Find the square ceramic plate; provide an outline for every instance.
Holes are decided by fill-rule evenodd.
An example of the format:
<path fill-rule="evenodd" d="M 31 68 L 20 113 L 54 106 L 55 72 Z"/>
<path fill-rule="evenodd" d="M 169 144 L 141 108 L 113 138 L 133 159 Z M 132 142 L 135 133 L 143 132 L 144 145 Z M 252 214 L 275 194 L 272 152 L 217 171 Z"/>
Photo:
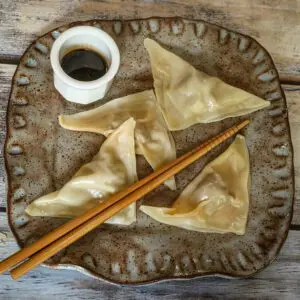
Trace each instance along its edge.
<path fill-rule="evenodd" d="M 63 26 L 37 39 L 27 50 L 23 56 L 14 76 L 7 117 L 8 129 L 5 151 L 6 164 L 8 176 L 8 212 L 11 229 L 21 247 L 28 245 L 67 220 L 52 218 L 34 218 L 26 215 L 24 209 L 33 200 L 62 186 L 82 164 L 88 162 L 98 150 L 104 138 L 99 135 L 65 130 L 59 126 L 57 117 L 61 114 L 69 114 L 93 108 L 111 99 L 151 88 L 153 84 L 148 56 L 143 46 L 144 37 L 151 37 L 204 72 L 219 77 L 228 83 L 251 92 L 271 102 L 270 108 L 249 115 L 253 121 L 244 132 L 249 150 L 251 162 L 251 196 L 249 217 L 245 235 L 201 233 L 186 230 L 158 223 L 138 210 L 137 222 L 130 226 L 103 225 L 46 262 L 47 267 L 75 269 L 94 277 L 117 283 L 143 283 L 166 279 L 212 275 L 235 277 L 249 276 L 265 267 L 274 260 L 286 238 L 292 215 L 294 189 L 292 148 L 285 97 L 281 89 L 277 71 L 268 52 L 252 38 L 200 21 L 172 18 L 168 19 L 152 18 L 145 20 L 119 21 L 90 21 Z M 111 35 L 119 46 L 121 54 L 121 67 L 110 91 L 103 101 L 89 106 L 83 106 L 65 101 L 54 88 L 49 56 L 52 44 L 61 32 L 75 25 L 88 25 L 100 27 Z M 172 191 L 163 185 L 139 201 L 138 206 L 142 203 L 160 206 L 169 206 L 204 165 L 227 148 L 232 139 L 176 176 L 178 190 Z M 179 156 L 202 142 L 245 118 L 232 118 L 209 124 L 199 124 L 182 131 L 173 132 Z M 142 157 L 138 157 L 138 170 L 140 178 L 152 171 Z"/>

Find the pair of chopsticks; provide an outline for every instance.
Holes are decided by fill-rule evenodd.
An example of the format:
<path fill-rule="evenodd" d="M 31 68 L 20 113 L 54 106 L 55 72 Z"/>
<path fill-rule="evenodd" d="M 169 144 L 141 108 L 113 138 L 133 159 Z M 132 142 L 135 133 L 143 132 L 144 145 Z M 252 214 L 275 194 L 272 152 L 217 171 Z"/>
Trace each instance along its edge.
<path fill-rule="evenodd" d="M 104 202 L 99 204 L 82 215 L 71 220 L 47 234 L 40 239 L 29 246 L 22 249 L 1 262 L 0 263 L 0 274 L 11 269 L 10 273 L 13 279 L 17 279 L 25 274 L 57 253 L 82 237 L 130 204 L 136 201 L 157 187 L 169 178 L 188 166 L 217 146 L 235 134 L 249 124 L 250 120 L 246 120 L 241 123 L 232 127 L 189 152 L 130 186 L 126 189 L 115 194 Z"/>

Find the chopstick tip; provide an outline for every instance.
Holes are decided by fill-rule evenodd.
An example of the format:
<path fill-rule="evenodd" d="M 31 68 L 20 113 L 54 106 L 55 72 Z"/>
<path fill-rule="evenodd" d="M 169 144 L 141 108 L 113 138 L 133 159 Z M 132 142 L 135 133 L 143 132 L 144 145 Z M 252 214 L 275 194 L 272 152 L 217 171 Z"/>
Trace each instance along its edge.
<path fill-rule="evenodd" d="M 17 273 L 14 269 L 10 271 L 10 275 L 13 280 L 17 280 L 23 275 L 19 275 L 18 272 Z"/>
<path fill-rule="evenodd" d="M 247 119 L 242 122 L 237 126 L 239 130 L 240 130 L 247 126 L 247 124 L 248 126 L 251 121 L 248 119 Z"/>

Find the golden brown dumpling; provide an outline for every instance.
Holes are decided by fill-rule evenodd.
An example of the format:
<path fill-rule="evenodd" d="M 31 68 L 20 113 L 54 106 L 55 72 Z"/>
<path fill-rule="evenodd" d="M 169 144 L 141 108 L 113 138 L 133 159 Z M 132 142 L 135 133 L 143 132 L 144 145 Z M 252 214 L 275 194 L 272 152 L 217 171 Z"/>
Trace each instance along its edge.
<path fill-rule="evenodd" d="M 250 179 L 249 176 L 249 156 L 244 136 L 238 135 L 235 140 L 226 151 L 206 166 L 203 170 L 183 191 L 179 197 L 170 208 L 146 206 L 139 207 L 143 212 L 159 222 L 191 230 L 202 232 L 207 232 L 224 233 L 231 232 L 240 235 L 244 234 L 247 220 L 249 205 L 249 198 L 248 187 Z"/>
<path fill-rule="evenodd" d="M 63 115 L 59 117 L 60 125 L 66 129 L 99 133 L 107 136 L 124 121 L 132 116 L 136 121 L 135 137 L 136 143 L 136 153 L 144 156 L 153 169 L 157 169 L 163 165 L 175 159 L 176 157 L 176 151 L 173 138 L 167 127 L 166 123 L 158 106 L 157 107 L 155 96 L 153 90 L 147 90 L 142 92 L 133 94 L 110 101 L 107 103 L 94 109 L 72 115 Z M 174 178 L 170 178 L 166 183 L 171 189 L 175 189 L 176 187 Z"/>
<path fill-rule="evenodd" d="M 137 181 L 134 136 L 135 121 L 131 118 L 125 122 L 118 128 L 105 140 L 96 156 L 91 161 L 80 168 L 70 181 L 65 184 L 61 189 L 41 197 L 33 202 L 26 208 L 26 212 L 30 215 L 35 216 L 72 217 L 80 215 L 100 202 L 104 201 L 111 195 L 123 189 Z M 106 223 L 128 225 L 132 223 L 136 220 L 136 209 L 135 202 L 108 220 L 107 219 Z"/>
<path fill-rule="evenodd" d="M 248 114 L 268 106 L 269 102 L 238 88 L 232 86 L 215 77 L 210 76 L 203 72 L 197 70 L 191 65 L 179 57 L 163 48 L 156 42 L 150 39 L 145 39 L 144 44 L 150 56 L 152 71 L 154 79 L 154 84 L 157 100 L 161 108 L 166 121 L 170 130 L 179 130 L 184 129 L 196 123 L 206 123 L 218 121 L 229 117 L 233 117 Z"/>

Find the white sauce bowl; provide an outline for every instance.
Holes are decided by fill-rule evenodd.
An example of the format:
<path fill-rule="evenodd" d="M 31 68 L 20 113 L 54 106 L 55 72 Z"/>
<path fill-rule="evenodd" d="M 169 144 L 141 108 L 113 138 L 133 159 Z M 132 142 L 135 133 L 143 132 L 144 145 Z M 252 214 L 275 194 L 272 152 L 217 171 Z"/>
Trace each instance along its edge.
<path fill-rule="evenodd" d="M 110 87 L 115 76 L 119 68 L 120 62 L 120 52 L 114 40 L 105 32 L 100 29 L 90 26 L 78 26 L 67 30 L 60 35 L 54 43 L 51 50 L 50 59 L 54 74 L 54 86 L 65 99 L 72 102 L 83 104 L 88 104 L 103 98 Z M 72 50 L 86 48 L 96 51 L 101 54 L 108 64 L 108 70 L 101 78 L 91 81 L 80 81 L 73 78 L 64 72 L 61 66 L 61 61 L 64 55 L 65 55 Z"/>

